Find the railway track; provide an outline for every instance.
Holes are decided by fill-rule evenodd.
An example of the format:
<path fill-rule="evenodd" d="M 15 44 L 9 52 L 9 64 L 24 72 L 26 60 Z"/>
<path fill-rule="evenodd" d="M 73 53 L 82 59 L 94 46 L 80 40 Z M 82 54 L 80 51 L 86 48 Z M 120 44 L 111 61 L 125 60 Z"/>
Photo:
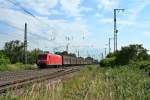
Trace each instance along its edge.
<path fill-rule="evenodd" d="M 50 69 L 34 70 L 22 71 L 18 72 L 14 72 L 0 73 L 0 93 L 4 93 L 8 90 L 10 89 L 14 89 L 22 87 L 22 86 L 38 82 L 42 82 L 46 80 L 50 80 L 60 77 L 79 71 L 81 67 L 77 66 L 76 67 L 68 68 L 63 68 L 59 69 L 59 68 L 54 69 Z"/>

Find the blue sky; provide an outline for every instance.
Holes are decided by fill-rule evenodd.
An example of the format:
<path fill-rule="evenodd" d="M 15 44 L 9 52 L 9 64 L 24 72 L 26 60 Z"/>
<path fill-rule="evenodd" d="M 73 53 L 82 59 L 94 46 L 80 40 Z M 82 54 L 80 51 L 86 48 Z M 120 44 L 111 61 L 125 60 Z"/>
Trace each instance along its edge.
<path fill-rule="evenodd" d="M 123 12 L 118 12 L 117 15 L 118 20 L 117 25 L 119 31 L 118 36 L 118 47 L 125 46 L 131 44 L 136 44 L 134 43 L 142 44 L 148 49 L 150 49 L 150 44 L 149 46 L 150 40 L 150 12 L 149 14 L 150 8 L 150 0 L 0 0 L 0 48 L 3 48 L 5 42 L 12 40 L 19 40 L 23 41 L 24 27 L 24 23 L 27 22 L 28 26 L 28 49 L 31 50 L 35 48 L 39 48 L 43 50 L 48 50 L 52 52 L 54 51 L 61 51 L 65 50 L 66 44 L 69 44 L 69 51 L 75 53 L 79 50 L 82 56 L 86 56 L 90 55 L 97 58 L 100 58 L 100 53 L 104 52 L 104 48 L 109 46 L 106 46 L 109 37 L 113 37 L 113 8 L 123 8 L 126 10 Z M 26 13 L 23 9 L 29 12 L 35 16 L 34 17 Z M 8 1 L 11 1 L 17 5 L 16 6 Z M 113 40 L 111 44 L 112 49 L 113 47 Z M 69 36 L 69 40 L 65 39 Z"/>

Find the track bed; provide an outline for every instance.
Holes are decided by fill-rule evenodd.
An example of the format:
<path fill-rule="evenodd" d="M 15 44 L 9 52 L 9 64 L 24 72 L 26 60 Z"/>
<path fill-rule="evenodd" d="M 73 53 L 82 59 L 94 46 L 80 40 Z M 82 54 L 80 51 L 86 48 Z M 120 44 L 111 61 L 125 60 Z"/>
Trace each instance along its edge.
<path fill-rule="evenodd" d="M 33 70 L 29 70 L 14 72 L 4 72 L 0 73 L 0 92 L 2 93 L 9 89 L 14 89 L 20 87 L 22 87 L 24 85 L 30 84 L 32 83 L 39 82 L 47 80 L 52 80 L 58 77 L 79 71 L 81 67 L 79 66 L 73 66 L 75 67 L 63 68 L 51 68 L 47 69 Z"/>

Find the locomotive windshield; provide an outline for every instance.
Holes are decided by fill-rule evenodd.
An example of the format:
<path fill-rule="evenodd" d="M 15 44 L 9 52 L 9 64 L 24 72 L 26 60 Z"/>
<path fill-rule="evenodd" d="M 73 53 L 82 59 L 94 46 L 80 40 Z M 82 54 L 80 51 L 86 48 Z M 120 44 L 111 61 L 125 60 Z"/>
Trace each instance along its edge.
<path fill-rule="evenodd" d="M 38 58 L 40 60 L 46 60 L 47 59 L 47 55 L 45 54 L 41 55 L 39 55 Z"/>

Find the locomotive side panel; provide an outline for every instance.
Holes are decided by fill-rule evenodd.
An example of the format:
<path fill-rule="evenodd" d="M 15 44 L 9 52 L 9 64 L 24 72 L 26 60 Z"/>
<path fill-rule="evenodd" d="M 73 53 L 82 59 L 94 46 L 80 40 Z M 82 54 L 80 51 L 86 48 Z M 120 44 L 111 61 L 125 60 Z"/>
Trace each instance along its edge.
<path fill-rule="evenodd" d="M 49 55 L 49 62 L 51 62 L 47 65 L 54 65 L 52 66 L 58 65 L 62 65 L 62 57 L 58 55 Z"/>
<path fill-rule="evenodd" d="M 39 68 L 43 68 L 49 66 L 57 66 L 62 65 L 62 56 L 50 54 L 48 53 L 44 54 L 40 54 L 38 57 L 37 61 L 37 65 L 41 67 Z"/>

